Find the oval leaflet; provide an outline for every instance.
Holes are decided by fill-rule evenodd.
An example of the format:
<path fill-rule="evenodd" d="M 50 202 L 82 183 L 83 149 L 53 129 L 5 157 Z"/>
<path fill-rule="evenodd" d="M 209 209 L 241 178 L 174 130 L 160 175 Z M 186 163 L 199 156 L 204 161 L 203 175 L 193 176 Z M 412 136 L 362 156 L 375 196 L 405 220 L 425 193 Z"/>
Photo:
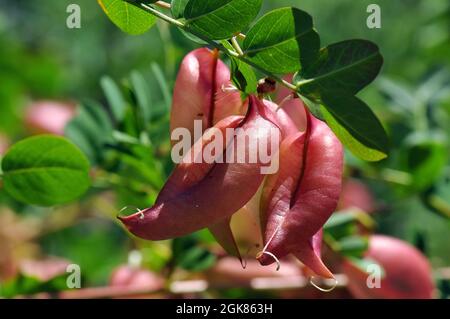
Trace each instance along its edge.
<path fill-rule="evenodd" d="M 89 162 L 79 149 L 65 138 L 48 135 L 40 135 L 23 140 L 14 145 L 7 153 L 2 161 L 3 179 L 5 190 L 14 198 L 25 203 L 46 206 L 65 203 L 74 200 L 85 192 L 89 186 Z"/>

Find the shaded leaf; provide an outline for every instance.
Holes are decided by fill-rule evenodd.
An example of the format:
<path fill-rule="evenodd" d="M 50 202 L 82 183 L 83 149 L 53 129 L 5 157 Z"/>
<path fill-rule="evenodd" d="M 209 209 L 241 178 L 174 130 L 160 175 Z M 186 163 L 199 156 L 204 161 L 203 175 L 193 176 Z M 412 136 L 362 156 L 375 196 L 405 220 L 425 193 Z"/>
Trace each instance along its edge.
<path fill-rule="evenodd" d="M 435 183 L 436 180 L 440 177 L 449 157 L 448 147 L 446 145 L 445 137 L 438 134 L 415 134 L 408 137 L 406 143 L 406 148 L 404 153 L 406 165 L 406 170 L 412 175 L 412 188 L 418 191 L 423 190 Z"/>
<path fill-rule="evenodd" d="M 348 40 L 332 44 L 320 50 L 318 60 L 306 68 L 302 69 L 296 76 L 294 80 L 299 87 L 299 92 L 303 95 L 314 98 L 319 99 L 322 93 L 328 91 L 342 91 L 353 95 L 373 81 L 378 74 L 383 63 L 383 59 L 379 51 L 378 46 L 369 41 L 356 39 L 358 40 Z"/>
<path fill-rule="evenodd" d="M 187 3 L 188 5 L 189 0 L 172 0 L 171 4 L 171 8 L 172 16 L 177 19 L 185 17 L 184 16 L 184 14 Z"/>
<path fill-rule="evenodd" d="M 149 124 L 151 120 L 152 106 L 151 100 L 150 89 L 148 84 L 145 80 L 141 73 L 136 71 L 132 71 L 130 78 L 131 84 L 136 98 L 139 111 L 139 116 L 144 128 Z"/>
<path fill-rule="evenodd" d="M 358 98 L 353 96 L 346 96 L 339 93 L 333 94 L 327 93 L 322 96 L 323 106 L 321 112 L 330 127 L 344 145 L 348 147 L 352 153 L 364 160 L 371 161 L 378 161 L 387 157 L 389 141 L 383 127 L 378 119 L 368 106 L 364 102 Z"/>
<path fill-rule="evenodd" d="M 102 161 L 104 157 L 104 145 L 112 140 L 112 135 L 113 129 L 110 117 L 101 105 L 91 101 L 86 101 L 79 107 L 77 116 L 65 127 L 65 135 L 83 151 L 87 156 L 92 164 L 96 164 Z"/>
<path fill-rule="evenodd" d="M 200 246 L 200 242 L 195 234 L 193 234 L 188 236 L 180 238 L 177 238 L 172 241 L 172 251 L 173 255 L 172 258 L 176 265 L 186 270 L 192 271 L 196 272 L 205 270 L 213 266 L 216 261 L 216 256 L 214 255 L 206 249 Z"/>
<path fill-rule="evenodd" d="M 231 79 L 234 85 L 241 91 L 247 94 L 250 94 L 256 92 L 257 86 L 257 79 L 255 74 L 253 70 L 249 65 L 244 63 L 237 59 L 231 57 Z"/>
<path fill-rule="evenodd" d="M 125 115 L 127 104 L 119 87 L 110 77 L 104 76 L 101 80 L 101 86 L 105 94 L 114 117 L 117 122 L 123 121 Z"/>

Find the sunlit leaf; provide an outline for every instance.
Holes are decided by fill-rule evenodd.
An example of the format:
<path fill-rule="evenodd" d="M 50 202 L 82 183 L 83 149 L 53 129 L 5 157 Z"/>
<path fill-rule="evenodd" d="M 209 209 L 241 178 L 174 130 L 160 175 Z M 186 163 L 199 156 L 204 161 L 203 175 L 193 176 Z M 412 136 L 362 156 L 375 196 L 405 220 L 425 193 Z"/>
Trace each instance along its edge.
<path fill-rule="evenodd" d="M 89 162 L 77 147 L 64 138 L 47 135 L 41 135 L 24 140 L 12 146 L 2 161 L 3 179 L 4 187 L 9 194 L 18 200 L 31 204 L 47 206 L 69 202 L 81 196 L 89 186 Z"/>
<path fill-rule="evenodd" d="M 156 22 L 156 18 L 152 15 L 146 12 L 123 0 L 97 0 L 99 4 L 110 20 L 122 30 L 127 33 L 134 35 L 138 35 L 144 33 L 150 29 Z"/>
<path fill-rule="evenodd" d="M 295 72 L 301 69 L 303 65 L 309 65 L 314 61 L 318 53 L 320 46 L 320 40 L 318 34 L 313 28 L 313 24 L 312 17 L 304 11 L 294 8 L 287 7 L 275 10 L 268 13 L 259 19 L 256 23 L 249 31 L 243 44 L 243 49 L 246 56 L 254 63 L 266 70 L 275 73 L 288 73 Z"/>

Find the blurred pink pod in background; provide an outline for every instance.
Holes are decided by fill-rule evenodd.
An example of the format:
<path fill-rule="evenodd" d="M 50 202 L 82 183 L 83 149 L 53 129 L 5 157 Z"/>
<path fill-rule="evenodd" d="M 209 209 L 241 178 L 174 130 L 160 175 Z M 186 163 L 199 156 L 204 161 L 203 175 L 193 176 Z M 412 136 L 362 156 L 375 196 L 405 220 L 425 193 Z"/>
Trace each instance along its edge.
<path fill-rule="evenodd" d="M 66 102 L 44 100 L 42 101 L 36 101 L 30 104 L 25 111 L 25 124 L 28 131 L 34 134 L 48 133 L 58 135 L 63 135 L 65 126 L 75 115 L 75 107 L 72 103 Z"/>
<path fill-rule="evenodd" d="M 47 257 L 47 258 L 39 260 L 26 259 L 20 262 L 19 267 L 21 273 L 27 276 L 35 278 L 43 282 L 45 282 L 57 277 L 67 274 L 67 267 L 71 264 L 68 260 L 60 258 L 54 257 Z"/>
<path fill-rule="evenodd" d="M 148 290 L 150 292 L 154 290 L 155 291 L 162 289 L 164 286 L 164 279 L 156 274 L 148 270 L 127 265 L 122 265 L 124 266 L 120 266 L 113 271 L 110 278 L 109 285 L 115 287 L 134 288 L 138 289 L 140 288 Z"/>
<path fill-rule="evenodd" d="M 376 203 L 373 195 L 369 187 L 357 179 L 349 178 L 343 182 L 342 190 L 338 206 L 339 209 L 359 208 L 361 210 L 366 213 L 372 213 L 376 211 Z"/>
<path fill-rule="evenodd" d="M 302 271 L 298 265 L 288 260 L 283 260 L 283 266 L 278 271 L 273 267 L 265 267 L 255 260 L 247 260 L 245 269 L 242 268 L 239 262 L 236 258 L 228 257 L 224 257 L 217 262 L 217 264 L 206 272 L 207 279 L 214 285 L 235 286 L 243 286 L 247 287 L 259 279 L 266 278 L 272 278 L 293 277 L 302 276 Z"/>
<path fill-rule="evenodd" d="M 408 243 L 396 238 L 382 235 L 372 235 L 369 241 L 369 248 L 365 255 L 366 258 L 373 260 L 381 266 L 381 272 L 375 272 L 373 268 L 369 269 L 369 274 L 347 261 L 343 265 L 343 271 L 348 277 L 348 288 L 355 297 L 364 299 L 371 298 L 402 299 L 426 299 L 433 298 L 435 288 L 433 280 L 431 267 L 426 257 L 419 251 Z M 378 280 L 374 276 L 382 275 L 384 272 L 384 277 L 379 278 L 379 287 L 376 286 Z M 369 288 L 368 283 L 375 285 Z"/>

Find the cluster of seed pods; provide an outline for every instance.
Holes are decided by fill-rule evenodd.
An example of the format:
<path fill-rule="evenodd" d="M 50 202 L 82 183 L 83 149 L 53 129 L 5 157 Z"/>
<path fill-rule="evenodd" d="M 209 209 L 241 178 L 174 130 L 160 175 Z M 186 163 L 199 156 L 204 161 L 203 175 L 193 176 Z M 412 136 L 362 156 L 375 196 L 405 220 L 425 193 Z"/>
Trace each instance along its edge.
<path fill-rule="evenodd" d="M 191 148 L 175 168 L 152 207 L 129 216 L 119 217 L 130 232 L 139 237 L 150 240 L 163 240 L 182 236 L 207 227 L 227 252 L 241 258 L 230 225 L 231 216 L 251 201 L 258 201 L 264 249 L 257 257 L 261 265 L 269 265 L 291 253 L 319 277 L 333 278 L 332 274 L 321 260 L 320 254 L 322 227 L 335 209 L 339 198 L 343 167 L 343 147 L 326 124 L 311 115 L 300 99 L 290 98 L 291 93 L 280 91 L 276 103 L 266 100 L 261 96 L 251 95 L 243 101 L 239 91 L 231 89 L 230 72 L 227 66 L 220 60 L 216 51 L 202 48 L 192 51 L 183 59 L 175 85 L 171 117 L 171 132 L 179 128 L 187 129 L 194 136 L 194 121 L 199 120 L 205 133 L 197 139 L 191 139 Z M 257 128 L 258 133 L 250 137 L 254 143 L 248 143 L 245 149 L 238 150 L 248 155 L 258 142 L 272 140 L 275 131 L 282 138 L 275 149 L 269 149 L 269 153 L 278 163 L 278 171 L 269 175 L 261 174 L 263 163 L 259 160 L 252 162 L 206 162 L 192 160 L 213 141 L 208 129 L 224 132 L 230 128 L 239 129 L 234 136 L 224 138 L 222 151 L 226 153 L 236 145 L 232 141 L 240 138 L 239 133 L 248 129 Z"/>

